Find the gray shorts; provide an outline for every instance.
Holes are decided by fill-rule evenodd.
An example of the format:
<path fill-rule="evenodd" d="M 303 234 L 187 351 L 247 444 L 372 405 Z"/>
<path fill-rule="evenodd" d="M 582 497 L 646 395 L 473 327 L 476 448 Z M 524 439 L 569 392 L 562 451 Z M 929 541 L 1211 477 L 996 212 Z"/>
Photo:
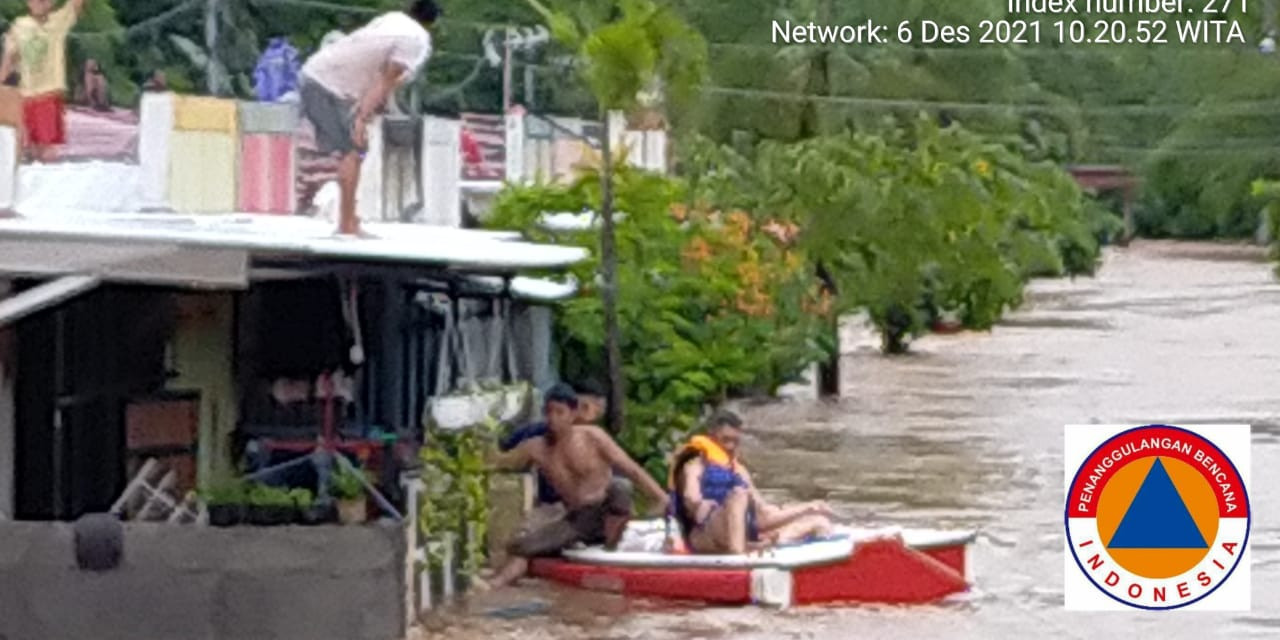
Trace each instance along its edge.
<path fill-rule="evenodd" d="M 610 483 L 604 499 L 598 504 L 585 506 L 565 513 L 558 519 L 523 530 L 509 544 L 507 550 L 510 555 L 528 558 L 554 556 L 580 542 L 589 545 L 605 543 L 605 519 L 609 517 L 626 518 L 632 516 L 632 499 L 633 487 L 629 481 L 621 478 L 614 478 Z"/>
<path fill-rule="evenodd" d="M 356 102 L 338 97 L 318 83 L 304 76 L 301 83 L 300 94 L 303 114 L 314 126 L 318 151 L 323 154 L 341 153 L 346 154 L 358 150 L 352 139 Z"/>

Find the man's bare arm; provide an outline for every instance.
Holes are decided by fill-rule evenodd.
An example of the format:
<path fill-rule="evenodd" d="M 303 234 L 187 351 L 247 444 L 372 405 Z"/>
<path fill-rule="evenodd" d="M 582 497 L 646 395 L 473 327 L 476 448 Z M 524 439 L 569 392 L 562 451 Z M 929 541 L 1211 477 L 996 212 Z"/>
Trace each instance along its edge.
<path fill-rule="evenodd" d="M 512 450 L 505 452 L 492 452 L 487 458 L 486 463 L 492 468 L 505 471 L 522 471 L 528 468 L 533 462 L 532 447 L 532 440 L 526 440 Z"/>
<path fill-rule="evenodd" d="M 86 0 L 70 0 L 69 2 L 75 13 L 77 17 L 83 14 L 84 7 Z"/>
<path fill-rule="evenodd" d="M 701 484 L 704 467 L 700 459 L 692 459 L 683 468 L 683 479 L 679 499 L 683 500 L 688 511 L 696 522 L 702 522 L 713 508 L 714 503 L 704 500 L 701 490 Z"/>
<path fill-rule="evenodd" d="M 598 427 L 585 427 L 611 466 L 621 472 L 634 483 L 641 486 L 656 501 L 665 507 L 669 499 L 668 495 L 654 479 L 622 450 L 611 437 Z"/>
<path fill-rule="evenodd" d="M 366 121 L 371 118 L 373 114 L 380 110 L 392 93 L 396 90 L 407 71 L 406 67 L 398 63 L 390 62 L 384 68 L 382 73 L 377 82 L 373 84 L 362 98 L 356 113 L 357 119 Z"/>

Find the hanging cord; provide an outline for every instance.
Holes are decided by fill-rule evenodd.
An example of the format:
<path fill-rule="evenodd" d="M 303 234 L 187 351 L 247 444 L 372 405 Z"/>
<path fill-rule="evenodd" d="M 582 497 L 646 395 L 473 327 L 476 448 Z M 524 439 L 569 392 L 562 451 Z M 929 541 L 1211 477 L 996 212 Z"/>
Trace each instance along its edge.
<path fill-rule="evenodd" d="M 365 358 L 358 304 L 358 283 L 353 279 L 345 286 L 343 280 L 339 281 L 342 314 L 352 335 L 353 343 L 349 352 L 350 363 L 358 367 L 364 364 Z"/>

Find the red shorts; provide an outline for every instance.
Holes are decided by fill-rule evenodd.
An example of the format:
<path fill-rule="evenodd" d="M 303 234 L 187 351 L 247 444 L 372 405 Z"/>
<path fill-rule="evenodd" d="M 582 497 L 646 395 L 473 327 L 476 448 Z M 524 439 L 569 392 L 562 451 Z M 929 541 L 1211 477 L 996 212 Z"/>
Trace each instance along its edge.
<path fill-rule="evenodd" d="M 32 146 L 49 146 L 65 144 L 65 107 L 62 95 L 57 92 L 23 99 L 23 103 L 26 144 Z"/>

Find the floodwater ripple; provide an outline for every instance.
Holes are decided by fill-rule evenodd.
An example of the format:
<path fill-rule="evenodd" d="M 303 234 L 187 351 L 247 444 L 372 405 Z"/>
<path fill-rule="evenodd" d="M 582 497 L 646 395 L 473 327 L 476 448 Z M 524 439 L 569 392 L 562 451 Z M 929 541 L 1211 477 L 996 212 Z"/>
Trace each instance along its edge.
<path fill-rule="evenodd" d="M 861 524 L 974 528 L 980 532 L 970 556 L 976 583 L 972 592 L 937 606 L 818 608 L 780 612 L 758 609 L 723 609 L 639 603 L 534 583 L 489 598 L 551 601 L 548 613 L 509 624 L 484 618 L 481 599 L 450 620 L 448 637 L 665 638 L 821 638 L 932 639 L 1154 637 L 1181 639 L 1274 637 L 1280 627 L 1280 605 L 1270 597 L 1280 585 L 1280 495 L 1266 490 L 1280 484 L 1280 386 L 1280 287 L 1260 249 L 1230 245 L 1138 241 L 1126 249 L 1108 250 L 1098 277 L 1032 282 L 1025 306 L 989 332 L 928 336 L 914 344 L 912 357 L 891 358 L 861 350 L 849 352 L 842 368 L 844 397 L 838 402 L 787 400 L 748 408 L 750 462 L 759 483 L 778 499 L 827 499 L 840 514 Z M 1185 615 L 1137 611 L 1122 615 L 1091 615 L 1063 610 L 1062 431 L 1065 423 L 1253 423 L 1251 570 L 1254 596 L 1251 613 L 1198 613 L 1190 625 Z"/>

